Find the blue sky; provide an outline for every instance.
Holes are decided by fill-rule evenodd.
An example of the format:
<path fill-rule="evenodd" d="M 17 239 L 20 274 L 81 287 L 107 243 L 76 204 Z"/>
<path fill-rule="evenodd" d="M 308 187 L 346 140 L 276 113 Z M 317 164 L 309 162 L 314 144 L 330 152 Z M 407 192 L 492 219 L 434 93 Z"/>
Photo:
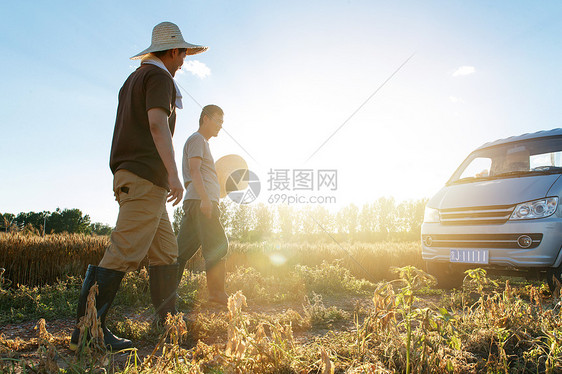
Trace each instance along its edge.
<path fill-rule="evenodd" d="M 522 133 L 561 127 L 562 61 L 562 3 L 555 1 L 532 2 L 514 1 L 395 1 L 342 1 L 280 2 L 236 1 L 163 1 L 3 2 L 0 6 L 0 42 L 4 75 L 0 97 L 2 113 L 0 212 L 38 211 L 77 207 L 97 221 L 113 225 L 118 211 L 113 198 L 108 160 L 119 87 L 139 63 L 128 58 L 149 46 L 152 27 L 162 21 L 176 22 L 189 42 L 211 46 L 209 52 L 191 57 L 176 79 L 201 105 L 216 103 L 225 109 L 225 129 L 251 154 L 251 158 L 225 133 L 210 141 L 215 158 L 232 152 L 244 156 L 265 185 L 269 168 L 338 169 L 338 205 L 370 202 L 383 195 L 400 199 L 431 197 L 470 151 L 485 142 Z M 178 119 L 174 143 L 179 168 L 184 140 L 196 130 L 200 108 L 187 97 Z M 308 163 L 306 159 L 413 53 L 413 57 Z M 263 191 L 263 202 L 271 191 Z"/>

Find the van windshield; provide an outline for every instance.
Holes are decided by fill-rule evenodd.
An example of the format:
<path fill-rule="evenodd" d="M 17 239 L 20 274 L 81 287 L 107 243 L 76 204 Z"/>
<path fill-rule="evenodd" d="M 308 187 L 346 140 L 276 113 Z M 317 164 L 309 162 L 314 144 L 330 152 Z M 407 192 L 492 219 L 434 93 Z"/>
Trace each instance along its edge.
<path fill-rule="evenodd" d="M 465 183 L 485 179 L 511 178 L 516 177 L 556 173 L 562 173 L 562 137 L 549 137 L 502 144 L 488 148 L 484 148 L 471 153 L 452 176 L 448 183 Z"/>

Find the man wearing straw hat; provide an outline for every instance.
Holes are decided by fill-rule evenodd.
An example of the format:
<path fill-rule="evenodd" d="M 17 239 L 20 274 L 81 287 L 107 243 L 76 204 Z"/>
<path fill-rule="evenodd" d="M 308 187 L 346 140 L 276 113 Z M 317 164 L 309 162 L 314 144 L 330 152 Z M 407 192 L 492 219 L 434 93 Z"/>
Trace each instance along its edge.
<path fill-rule="evenodd" d="M 207 47 L 186 43 L 177 25 L 169 22 L 162 22 L 153 28 L 151 46 L 130 59 L 142 59 L 140 67 L 129 76 L 119 92 L 119 102 L 110 156 L 110 167 L 114 177 L 113 190 L 120 209 L 116 225 L 111 235 L 110 244 L 98 266 L 89 265 L 85 277 L 80 294 L 77 312 L 78 323 L 85 314 L 87 298 L 90 288 L 97 282 L 99 292 L 96 298 L 97 313 L 101 322 L 105 346 L 114 351 L 132 347 L 132 341 L 115 336 L 107 329 L 105 319 L 125 272 L 136 270 L 144 257 L 148 255 L 151 298 L 159 320 L 164 319 L 168 312 L 175 313 L 176 281 L 178 269 L 177 260 L 177 244 L 166 209 L 166 202 L 179 203 L 183 196 L 183 189 L 175 163 L 172 136 L 175 128 L 176 110 L 182 108 L 182 96 L 173 78 L 176 72 L 182 65 L 186 56 L 207 51 Z M 72 334 L 70 348 L 76 350 L 81 342 L 78 326 Z"/>

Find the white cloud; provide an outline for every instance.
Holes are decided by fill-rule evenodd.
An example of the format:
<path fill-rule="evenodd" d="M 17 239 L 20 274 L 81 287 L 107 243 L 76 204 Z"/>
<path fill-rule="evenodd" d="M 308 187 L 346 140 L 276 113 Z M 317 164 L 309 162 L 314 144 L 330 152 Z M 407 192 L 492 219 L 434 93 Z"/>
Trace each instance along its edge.
<path fill-rule="evenodd" d="M 461 98 L 453 96 L 449 96 L 449 100 L 453 103 L 464 103 L 464 100 Z"/>
<path fill-rule="evenodd" d="M 202 79 L 210 75 L 211 71 L 209 67 L 208 67 L 203 63 L 197 60 L 189 60 L 184 64 L 179 72 L 183 74 L 183 71 L 188 71 L 192 73 L 194 75 Z"/>
<path fill-rule="evenodd" d="M 452 75 L 453 77 L 457 76 L 461 76 L 468 75 L 475 73 L 476 70 L 474 66 L 460 66 Z"/>

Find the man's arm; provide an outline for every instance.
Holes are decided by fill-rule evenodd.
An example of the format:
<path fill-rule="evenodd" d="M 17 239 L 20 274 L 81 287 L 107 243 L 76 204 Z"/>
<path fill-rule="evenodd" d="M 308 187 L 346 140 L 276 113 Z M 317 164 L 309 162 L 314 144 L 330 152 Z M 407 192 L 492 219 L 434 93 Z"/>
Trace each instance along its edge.
<path fill-rule="evenodd" d="M 193 185 L 197 193 L 201 199 L 201 203 L 200 208 L 203 214 L 209 218 L 211 218 L 212 204 L 204 187 L 202 176 L 200 171 L 202 160 L 198 157 L 192 157 L 188 159 L 190 175 L 191 175 Z"/>
<path fill-rule="evenodd" d="M 168 174 L 168 182 L 170 187 L 170 191 L 167 196 L 167 202 L 173 201 L 173 206 L 177 205 L 181 200 L 183 196 L 183 186 L 179 179 L 175 159 L 171 133 L 169 129 L 167 113 L 162 109 L 160 108 L 152 108 L 148 110 L 148 116 L 150 131 L 158 152 L 163 162 Z"/>

